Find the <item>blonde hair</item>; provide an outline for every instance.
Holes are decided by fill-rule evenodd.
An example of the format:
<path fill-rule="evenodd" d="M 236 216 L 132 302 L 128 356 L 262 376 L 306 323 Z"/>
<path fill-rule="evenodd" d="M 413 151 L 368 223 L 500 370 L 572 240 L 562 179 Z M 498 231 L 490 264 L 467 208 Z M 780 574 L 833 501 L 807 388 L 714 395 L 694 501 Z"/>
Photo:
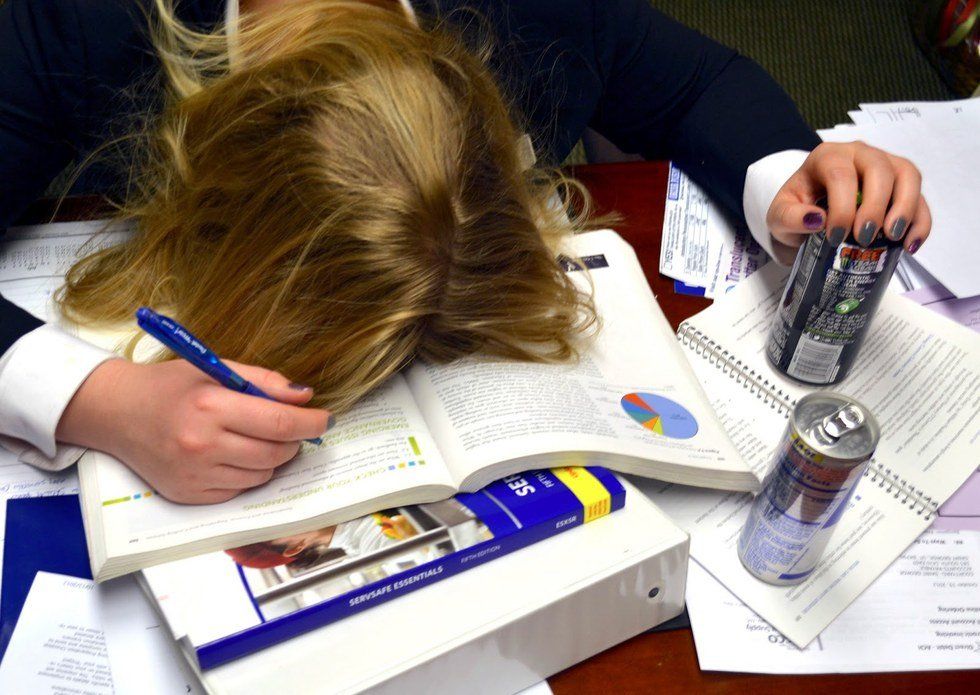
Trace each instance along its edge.
<path fill-rule="evenodd" d="M 316 403 L 341 411 L 416 358 L 442 363 L 477 352 L 516 360 L 563 361 L 576 357 L 575 336 L 596 322 L 590 297 L 576 289 L 555 259 L 561 239 L 584 226 L 585 215 L 571 218 L 556 194 L 574 192 L 587 203 L 586 193 L 558 173 L 522 167 L 518 130 L 484 60 L 441 25 L 422 29 L 397 9 L 349 0 L 312 0 L 287 4 L 261 17 L 244 17 L 230 52 L 224 33 L 201 34 L 177 23 L 167 0 L 158 0 L 155 40 L 170 87 L 169 102 L 147 137 L 133 190 L 119 214 L 136 220 L 138 231 L 132 240 L 83 258 L 70 269 L 58 301 L 66 317 L 87 325 L 120 324 L 144 303 L 170 312 L 224 357 L 273 368 L 316 389 Z"/>

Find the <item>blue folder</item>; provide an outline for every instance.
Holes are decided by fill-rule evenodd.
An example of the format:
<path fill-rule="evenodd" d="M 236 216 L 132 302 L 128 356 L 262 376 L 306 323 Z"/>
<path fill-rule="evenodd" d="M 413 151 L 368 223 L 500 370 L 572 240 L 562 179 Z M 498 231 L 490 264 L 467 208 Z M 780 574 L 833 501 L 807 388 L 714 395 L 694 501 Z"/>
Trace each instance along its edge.
<path fill-rule="evenodd" d="M 79 502 L 77 494 L 48 497 L 8 499 L 3 556 L 2 588 L 0 592 L 0 659 L 5 651 L 37 571 L 42 571 L 92 579 Z"/>

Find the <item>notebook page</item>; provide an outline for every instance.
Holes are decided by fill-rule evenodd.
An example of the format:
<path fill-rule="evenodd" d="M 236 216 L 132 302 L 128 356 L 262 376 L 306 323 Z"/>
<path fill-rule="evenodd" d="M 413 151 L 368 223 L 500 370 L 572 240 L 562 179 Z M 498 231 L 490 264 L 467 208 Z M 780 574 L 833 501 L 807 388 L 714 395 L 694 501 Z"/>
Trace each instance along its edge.
<path fill-rule="evenodd" d="M 751 608 L 798 646 L 805 647 L 845 608 L 930 524 L 928 517 L 909 509 L 906 500 L 864 479 L 837 524 L 824 555 L 811 576 L 799 585 L 788 587 L 773 586 L 760 581 L 746 571 L 737 556 L 736 544 L 753 498 L 747 493 L 725 493 L 631 479 L 641 490 L 691 536 L 691 556 Z M 786 427 L 786 412 L 771 407 L 742 384 L 690 350 L 690 360 L 737 447 L 760 477 L 768 468 Z"/>
<path fill-rule="evenodd" d="M 814 390 L 831 390 L 852 396 L 869 408 L 881 426 L 882 436 L 874 459 L 941 504 L 976 470 L 980 434 L 980 335 L 900 296 L 886 292 L 849 376 L 837 386 L 814 388 L 782 376 L 770 366 L 764 351 L 773 312 L 789 270 L 770 263 L 737 287 L 734 291 L 688 322 L 793 401 Z"/>
<path fill-rule="evenodd" d="M 691 555 L 744 602 L 801 648 L 805 646 L 869 585 L 931 522 L 930 517 L 909 506 L 908 498 L 866 477 L 850 502 L 818 567 L 806 581 L 794 587 L 772 587 L 747 574 L 738 559 L 734 547 L 752 499 L 749 495 L 720 495 L 678 486 L 644 486 L 650 497 L 692 535 Z M 876 459 L 941 501 L 965 480 L 976 464 L 969 454 L 973 437 L 961 434 L 976 418 L 976 412 L 941 400 L 962 386 L 953 382 L 959 372 L 931 374 L 955 364 L 971 369 L 972 334 L 902 299 L 887 295 L 851 377 L 834 390 L 857 394 L 880 420 L 884 434 Z M 741 383 L 750 369 L 758 383 L 766 380 L 790 401 L 811 390 L 775 375 L 762 353 L 772 311 L 778 301 L 787 271 L 771 264 L 755 274 L 720 302 L 688 322 L 728 352 L 727 359 L 742 366 Z M 735 414 L 723 419 L 733 440 L 758 471 L 763 441 L 775 448 L 786 424 L 759 411 L 757 395 L 693 351 L 686 351 L 716 410 Z M 905 401 L 923 397 L 931 388 L 939 391 L 928 412 L 934 415 L 944 406 L 951 416 L 944 420 L 923 420 L 909 445 L 904 424 L 910 412 L 923 412 Z M 947 357 L 936 357 L 937 349 L 946 340 L 953 341 Z M 946 429 L 951 418 L 957 430 L 950 434 Z M 755 440 L 755 455 L 745 444 Z"/>

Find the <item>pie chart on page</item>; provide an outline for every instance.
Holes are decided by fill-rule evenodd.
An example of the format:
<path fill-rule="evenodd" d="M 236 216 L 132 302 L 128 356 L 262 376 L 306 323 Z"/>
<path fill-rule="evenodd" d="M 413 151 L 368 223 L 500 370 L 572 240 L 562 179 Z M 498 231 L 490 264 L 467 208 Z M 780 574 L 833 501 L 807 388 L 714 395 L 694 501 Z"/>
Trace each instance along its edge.
<path fill-rule="evenodd" d="M 630 417 L 641 426 L 657 435 L 677 439 L 689 439 L 698 433 L 698 423 L 692 414 L 680 404 L 668 398 L 651 393 L 635 392 L 626 394 L 621 400 L 621 406 Z"/>

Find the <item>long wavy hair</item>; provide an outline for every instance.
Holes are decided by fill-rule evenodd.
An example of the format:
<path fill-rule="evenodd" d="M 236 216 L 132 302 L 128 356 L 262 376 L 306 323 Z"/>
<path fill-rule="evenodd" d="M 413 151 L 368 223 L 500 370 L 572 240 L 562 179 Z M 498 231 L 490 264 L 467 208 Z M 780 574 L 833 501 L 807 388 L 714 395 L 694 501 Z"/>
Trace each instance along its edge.
<path fill-rule="evenodd" d="M 176 20 L 169 0 L 155 0 L 154 38 L 170 90 L 165 108 L 145 133 L 128 198 L 118 213 L 137 222 L 132 240 L 86 257 L 71 267 L 59 297 L 62 313 L 86 326 L 120 325 L 142 304 L 172 313 L 224 357 L 273 368 L 315 389 L 317 403 L 341 412 L 415 358 L 444 363 L 476 352 L 516 360 L 563 361 L 576 357 L 576 338 L 596 321 L 590 295 L 576 289 L 555 259 L 562 238 L 586 226 L 588 194 L 556 171 L 529 168 L 522 160 L 519 128 L 480 51 L 471 50 L 443 22 L 421 27 L 397 7 L 350 0 L 306 0 L 243 19 L 235 32 L 198 33 Z M 587 202 L 571 215 L 570 199 Z"/>

